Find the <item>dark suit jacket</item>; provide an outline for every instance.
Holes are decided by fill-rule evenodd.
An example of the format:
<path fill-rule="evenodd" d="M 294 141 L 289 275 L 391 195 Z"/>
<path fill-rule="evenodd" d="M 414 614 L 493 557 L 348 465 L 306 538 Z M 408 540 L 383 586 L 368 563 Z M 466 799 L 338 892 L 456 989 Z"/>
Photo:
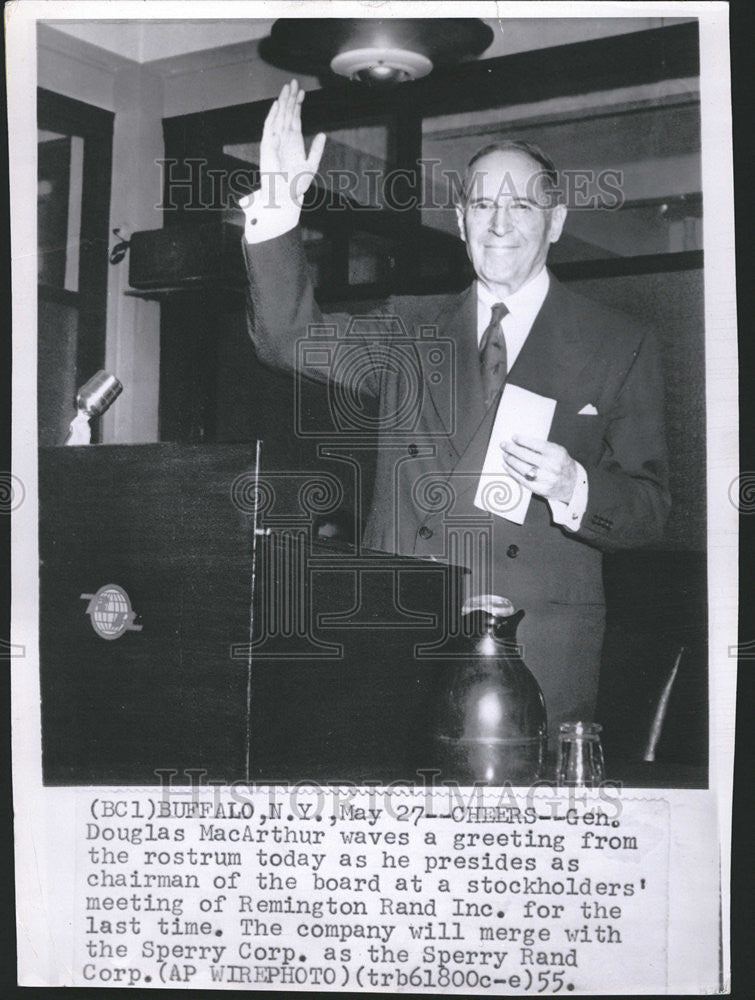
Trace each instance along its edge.
<path fill-rule="evenodd" d="M 378 398 L 382 425 L 375 488 L 364 538 L 367 547 L 479 566 L 475 590 L 487 586 L 525 609 L 534 624 L 552 611 L 572 607 L 573 640 L 578 643 L 580 609 L 591 609 L 592 659 L 599 657 L 603 598 L 601 551 L 644 545 L 660 538 L 670 505 L 664 435 L 662 379 L 655 338 L 632 318 L 575 295 L 551 277 L 550 289 L 529 335 L 508 376 L 508 382 L 557 401 L 549 440 L 559 443 L 587 469 L 590 499 L 579 530 L 573 533 L 554 524 L 547 501 L 534 496 L 522 526 L 479 510 L 473 502 L 497 406 L 483 404 L 476 338 L 476 298 L 474 285 L 460 295 L 390 299 L 380 316 L 355 322 L 347 315 L 322 315 L 316 304 L 297 230 L 245 250 L 250 283 L 250 332 L 261 359 L 277 367 L 302 369 L 302 342 L 323 345 L 323 350 L 307 351 L 303 370 L 312 377 L 355 385 Z M 321 340 L 311 324 L 333 325 Z M 598 411 L 595 415 L 579 414 L 588 403 Z M 597 683 L 597 664 L 592 664 L 590 684 Z"/>

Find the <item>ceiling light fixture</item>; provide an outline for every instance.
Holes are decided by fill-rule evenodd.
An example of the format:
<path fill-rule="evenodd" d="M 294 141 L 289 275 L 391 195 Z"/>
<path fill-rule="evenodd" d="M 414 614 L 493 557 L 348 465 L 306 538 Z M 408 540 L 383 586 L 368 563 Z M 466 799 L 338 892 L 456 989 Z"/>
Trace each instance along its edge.
<path fill-rule="evenodd" d="M 435 69 L 475 58 L 488 48 L 494 37 L 492 28 L 479 18 L 437 18 L 415 19 L 385 18 L 338 19 L 280 18 L 273 24 L 270 37 L 260 44 L 260 55 L 274 65 L 290 71 L 318 76 L 323 83 L 332 82 L 339 76 L 374 86 L 386 86 L 425 77 Z"/>
<path fill-rule="evenodd" d="M 422 54 L 403 49 L 385 48 L 360 48 L 340 53 L 331 60 L 330 67 L 334 73 L 356 81 L 371 84 L 391 84 L 420 78 L 430 73 L 434 67 L 432 61 Z"/>

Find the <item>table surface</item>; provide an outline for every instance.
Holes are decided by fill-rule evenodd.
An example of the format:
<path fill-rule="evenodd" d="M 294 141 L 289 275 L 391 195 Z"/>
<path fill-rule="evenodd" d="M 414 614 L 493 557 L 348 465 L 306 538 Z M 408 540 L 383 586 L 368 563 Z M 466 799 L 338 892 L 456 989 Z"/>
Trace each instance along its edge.
<path fill-rule="evenodd" d="M 325 785 L 389 786 L 394 784 L 404 787 L 443 787 L 441 778 L 433 778 L 429 772 L 412 774 L 407 766 L 402 766 L 394 760 L 367 767 L 346 763 L 335 771 L 331 765 L 310 761 L 306 769 L 292 772 L 289 766 L 277 773 L 286 775 L 277 779 L 275 765 L 267 761 L 263 776 L 256 776 L 255 780 L 261 784 L 283 784 L 310 783 Z M 658 761 L 652 762 L 615 760 L 606 762 L 606 785 L 625 789 L 642 788 L 708 789 L 708 771 L 706 766 L 672 761 Z M 538 784 L 555 787 L 555 760 L 549 759 L 544 775 Z"/>

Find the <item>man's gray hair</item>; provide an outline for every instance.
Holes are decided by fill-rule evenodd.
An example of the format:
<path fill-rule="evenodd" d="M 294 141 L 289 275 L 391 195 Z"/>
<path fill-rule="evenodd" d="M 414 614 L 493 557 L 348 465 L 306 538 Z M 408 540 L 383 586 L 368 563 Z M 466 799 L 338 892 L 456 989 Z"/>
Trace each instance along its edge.
<path fill-rule="evenodd" d="M 558 171 L 552 159 L 537 145 L 528 141 L 519 139 L 504 139 L 489 144 L 477 150 L 470 159 L 465 170 L 462 186 L 461 199 L 462 203 L 466 203 L 470 195 L 470 189 L 476 172 L 475 166 L 479 160 L 492 153 L 514 151 L 523 153 L 531 159 L 540 168 L 537 175 L 542 179 L 544 189 L 548 196 L 548 207 L 552 207 L 557 204 L 560 197 L 558 186 Z"/>

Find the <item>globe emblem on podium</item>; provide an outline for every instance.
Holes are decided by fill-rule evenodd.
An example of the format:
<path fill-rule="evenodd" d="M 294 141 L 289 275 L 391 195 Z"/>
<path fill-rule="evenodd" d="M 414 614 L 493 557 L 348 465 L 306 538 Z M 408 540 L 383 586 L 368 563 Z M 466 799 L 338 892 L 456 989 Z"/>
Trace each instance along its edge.
<path fill-rule="evenodd" d="M 103 639 L 110 640 L 118 638 L 128 630 L 141 631 L 142 626 L 134 624 L 135 614 L 132 609 L 129 597 L 125 590 L 116 584 L 109 584 L 102 587 L 94 594 L 80 594 L 81 598 L 89 601 L 86 612 L 89 616 L 94 631 Z"/>

